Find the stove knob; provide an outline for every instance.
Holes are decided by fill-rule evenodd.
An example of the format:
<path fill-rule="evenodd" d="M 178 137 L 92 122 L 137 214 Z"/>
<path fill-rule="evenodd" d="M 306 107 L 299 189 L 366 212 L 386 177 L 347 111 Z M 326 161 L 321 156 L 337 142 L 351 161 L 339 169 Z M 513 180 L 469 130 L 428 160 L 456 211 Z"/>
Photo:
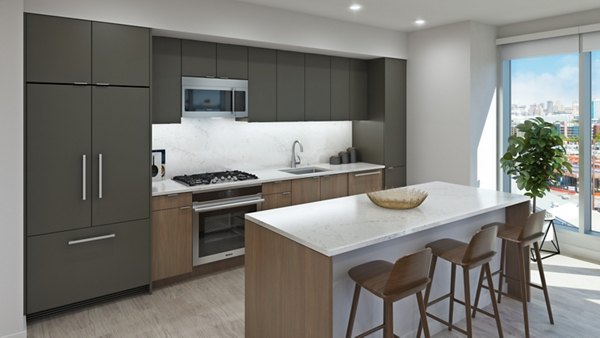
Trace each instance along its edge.
<path fill-rule="evenodd" d="M 233 176 L 232 180 L 235 181 L 237 181 L 239 179 L 235 176 Z"/>
<path fill-rule="evenodd" d="M 216 178 L 214 178 L 209 182 L 213 184 L 215 183 L 218 183 L 219 182 L 218 178 L 214 177 Z"/>

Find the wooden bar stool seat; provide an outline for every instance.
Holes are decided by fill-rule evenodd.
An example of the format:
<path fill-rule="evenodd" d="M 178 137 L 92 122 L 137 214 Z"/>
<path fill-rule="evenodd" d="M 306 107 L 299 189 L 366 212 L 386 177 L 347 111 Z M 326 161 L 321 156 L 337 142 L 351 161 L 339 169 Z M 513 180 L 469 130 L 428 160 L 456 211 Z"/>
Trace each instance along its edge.
<path fill-rule="evenodd" d="M 362 338 L 383 328 L 385 338 L 397 337 L 393 332 L 393 303 L 408 296 L 416 294 L 420 314 L 426 337 L 430 337 L 426 320 L 424 303 L 421 291 L 427 286 L 430 280 L 428 276 L 428 270 L 431 257 L 431 249 L 425 249 L 397 260 L 394 264 L 381 260 L 372 261 L 351 268 L 348 273 L 355 283 L 355 288 L 346 336 L 348 338 L 352 337 L 352 332 L 361 288 L 364 288 L 376 296 L 383 299 L 384 305 L 384 323 L 357 336 Z"/>
<path fill-rule="evenodd" d="M 468 337 L 472 337 L 471 310 L 483 313 L 491 317 L 495 318 L 499 337 L 503 337 L 502 329 L 498 310 L 493 288 L 490 291 L 490 298 L 492 302 L 494 314 L 490 313 L 472 306 L 470 300 L 470 280 L 469 271 L 474 268 L 481 266 L 480 279 L 485 273 L 488 283 L 492 283 L 492 276 L 489 263 L 495 254 L 495 244 L 497 232 L 497 226 L 491 226 L 477 232 L 471 239 L 469 243 L 465 243 L 454 239 L 441 239 L 427 244 L 426 247 L 431 249 L 433 254 L 430 270 L 430 279 L 433 280 L 437 259 L 438 257 L 451 263 L 450 292 L 430 302 L 431 282 L 427 287 L 425 295 L 425 299 L 426 307 L 437 303 L 449 297 L 449 306 L 448 321 L 445 320 L 431 313 L 426 312 L 427 316 L 447 326 L 449 331 L 453 329 L 467 335 Z M 454 301 L 465 306 L 466 320 L 466 330 L 459 327 L 453 324 L 453 315 Z M 464 292 L 465 296 L 463 301 L 455 298 L 455 289 L 456 267 L 461 266 L 463 270 Z M 418 328 L 417 338 L 421 336 L 421 327 Z"/>
<path fill-rule="evenodd" d="M 520 291 L 523 313 L 525 332 L 525 337 L 529 337 L 529 327 L 527 303 L 529 298 L 528 289 L 528 285 L 539 289 L 543 291 L 550 323 L 554 324 L 550 301 L 541 258 L 539 242 L 544 236 L 543 226 L 546 212 L 544 210 L 533 213 L 529 216 L 524 226 L 511 226 L 504 224 L 498 223 L 487 225 L 499 228 L 497 237 L 502 239 L 501 258 L 500 269 L 492 274 L 499 274 L 498 301 L 500 304 L 502 295 L 510 296 L 502 291 L 503 283 L 503 278 L 516 279 L 505 274 L 506 264 L 506 247 L 509 242 L 517 246 L 518 254 L 518 266 L 519 274 L 517 280 L 520 286 Z M 528 281 L 527 271 L 525 263 L 528 259 L 526 247 L 532 244 L 534 246 L 533 250 L 535 255 L 541 281 L 541 285 L 534 284 Z M 488 284 L 488 286 L 483 285 L 481 275 L 480 280 L 476 295 L 475 306 L 477 305 L 481 288 L 491 289 L 494 285 Z"/>

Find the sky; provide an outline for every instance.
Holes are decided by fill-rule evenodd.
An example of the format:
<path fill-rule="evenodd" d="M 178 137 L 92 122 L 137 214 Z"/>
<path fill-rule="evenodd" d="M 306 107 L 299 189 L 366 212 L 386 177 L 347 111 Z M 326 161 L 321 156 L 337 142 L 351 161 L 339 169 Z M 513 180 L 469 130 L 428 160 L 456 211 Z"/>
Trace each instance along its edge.
<path fill-rule="evenodd" d="M 579 58 L 578 54 L 559 55 L 511 60 L 511 98 L 512 104 L 527 105 L 558 101 L 565 106 L 569 106 L 578 101 L 578 80 Z M 600 52 L 592 52 L 592 98 L 600 98 Z"/>

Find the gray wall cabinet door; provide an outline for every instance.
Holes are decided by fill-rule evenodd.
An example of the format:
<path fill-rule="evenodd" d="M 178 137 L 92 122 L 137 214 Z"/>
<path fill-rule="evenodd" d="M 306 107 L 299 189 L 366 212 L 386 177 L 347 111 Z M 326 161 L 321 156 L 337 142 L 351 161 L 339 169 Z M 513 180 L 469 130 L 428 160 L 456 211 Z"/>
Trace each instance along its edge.
<path fill-rule="evenodd" d="M 248 79 L 248 48 L 244 46 L 231 45 L 225 44 L 217 44 L 216 51 L 217 59 L 217 77 L 237 79 Z"/>
<path fill-rule="evenodd" d="M 385 174 L 385 183 L 384 188 L 389 189 L 406 186 L 406 167 L 402 166 L 387 166 L 384 172 Z"/>
<path fill-rule="evenodd" d="M 350 120 L 350 62 L 348 58 L 331 57 L 331 120 Z"/>
<path fill-rule="evenodd" d="M 149 86 L 150 70 L 150 41 L 151 37 L 150 30 L 146 28 L 104 23 L 96 22 L 92 22 L 92 54 L 93 52 L 92 75 L 93 83 L 106 83 L 112 85 Z"/>
<path fill-rule="evenodd" d="M 180 123 L 182 110 L 181 105 L 182 101 L 181 90 L 181 40 L 177 39 L 161 37 L 153 37 L 152 82 L 152 123 Z"/>
<path fill-rule="evenodd" d="M 248 73 L 249 77 L 248 86 L 248 118 L 250 122 L 273 122 L 277 120 L 277 51 L 271 49 L 253 48 L 249 48 L 249 56 Z"/>
<path fill-rule="evenodd" d="M 327 121 L 331 120 L 331 59 L 329 56 L 310 54 L 305 54 L 305 121 Z"/>
<path fill-rule="evenodd" d="M 368 78 L 367 69 L 367 62 L 364 60 L 350 59 L 350 118 L 353 120 L 364 120 L 368 119 L 368 111 L 367 106 L 368 102 L 367 97 L 367 82 Z"/>
<path fill-rule="evenodd" d="M 32 14 L 26 14 L 25 20 L 26 24 L 25 34 L 26 74 L 26 82 L 73 83 L 78 82 L 91 83 L 91 50 L 92 46 L 91 33 L 91 22 L 87 21 Z"/>
<path fill-rule="evenodd" d="M 385 162 L 386 166 L 406 166 L 406 61 L 397 59 L 385 59 L 385 140 L 384 144 Z"/>
<path fill-rule="evenodd" d="M 277 51 L 277 121 L 304 121 L 304 86 L 305 80 L 304 76 L 305 64 L 304 54 L 295 52 L 283 51 Z"/>
<path fill-rule="evenodd" d="M 85 86 L 38 84 L 27 84 L 27 96 L 26 125 L 26 201 L 27 235 L 35 235 L 80 228 L 89 227 L 91 215 L 91 127 L 91 87 Z"/>
<path fill-rule="evenodd" d="M 92 225 L 96 226 L 130 220 L 149 218 L 150 184 L 150 136 L 149 89 L 145 88 L 103 87 L 93 87 L 93 149 L 92 170 L 94 179 L 93 184 Z M 100 164 L 100 154 L 103 158 Z"/>
<path fill-rule="evenodd" d="M 216 61 L 216 43 L 187 40 L 182 40 L 182 75 L 185 76 L 212 77 L 216 77 L 216 70 L 217 66 Z"/>
<path fill-rule="evenodd" d="M 27 248 L 26 313 L 29 314 L 149 284 L 150 280 L 150 230 L 149 219 L 138 221 L 64 232 L 27 238 Z M 84 239 L 97 239 L 81 243 L 72 242 Z"/>

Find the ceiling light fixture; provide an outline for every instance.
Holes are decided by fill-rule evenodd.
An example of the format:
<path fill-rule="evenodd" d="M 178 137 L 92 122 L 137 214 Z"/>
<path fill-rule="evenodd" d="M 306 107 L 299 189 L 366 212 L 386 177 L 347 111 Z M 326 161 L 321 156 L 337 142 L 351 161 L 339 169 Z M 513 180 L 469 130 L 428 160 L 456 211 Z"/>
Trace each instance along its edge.
<path fill-rule="evenodd" d="M 349 8 L 350 10 L 355 11 L 355 12 L 360 10 L 361 8 L 362 10 L 362 5 L 356 3 L 349 6 Z"/>
<path fill-rule="evenodd" d="M 414 22 L 415 24 L 420 26 L 425 24 L 427 22 L 423 19 L 416 19 Z"/>

